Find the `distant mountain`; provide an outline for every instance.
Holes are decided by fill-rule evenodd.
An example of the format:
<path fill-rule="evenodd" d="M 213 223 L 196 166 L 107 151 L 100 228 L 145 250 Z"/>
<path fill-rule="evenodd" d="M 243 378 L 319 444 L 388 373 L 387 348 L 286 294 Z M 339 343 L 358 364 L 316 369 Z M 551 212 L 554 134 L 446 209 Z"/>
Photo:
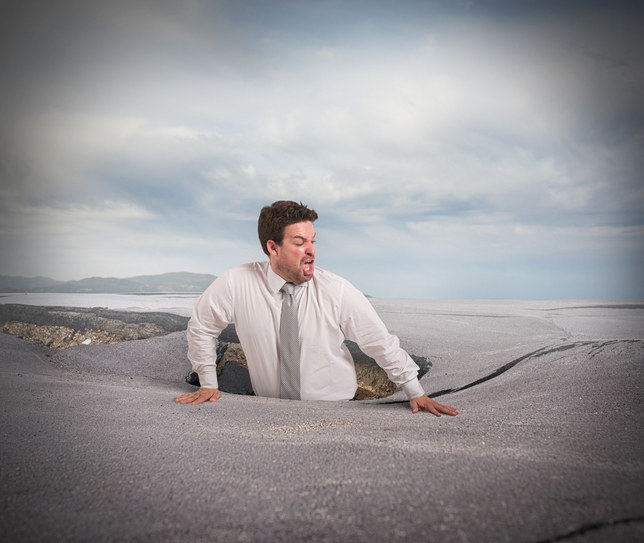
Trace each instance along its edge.
<path fill-rule="evenodd" d="M 35 277 L 9 276 L 0 275 L 0 291 L 7 292 L 18 292 L 29 291 L 35 288 L 47 288 L 62 284 L 62 282 L 52 279 L 52 278 L 39 276 Z"/>
<path fill-rule="evenodd" d="M 129 278 L 116 278 L 92 277 L 74 281 L 68 281 L 64 282 L 45 277 L 0 276 L 0 292 L 42 292 L 65 293 L 157 293 L 188 292 L 199 293 L 204 291 L 217 277 L 210 274 L 199 274 L 184 272 L 176 272 L 157 275 L 137 276 Z"/>
<path fill-rule="evenodd" d="M 184 272 L 174 272 L 157 275 L 146 275 L 133 277 L 128 280 L 139 285 L 140 292 L 203 292 L 217 277 L 210 274 L 199 274 Z"/>

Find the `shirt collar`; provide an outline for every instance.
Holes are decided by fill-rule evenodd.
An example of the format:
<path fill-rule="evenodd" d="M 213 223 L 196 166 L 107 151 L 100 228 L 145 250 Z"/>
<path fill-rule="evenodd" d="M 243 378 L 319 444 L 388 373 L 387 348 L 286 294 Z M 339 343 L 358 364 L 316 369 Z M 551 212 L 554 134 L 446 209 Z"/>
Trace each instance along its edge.
<path fill-rule="evenodd" d="M 267 268 L 267 278 L 269 286 L 273 294 L 278 293 L 286 282 L 283 278 L 274 272 L 269 261 Z M 297 285 L 295 286 L 302 287 L 308 287 L 309 281 Z"/>

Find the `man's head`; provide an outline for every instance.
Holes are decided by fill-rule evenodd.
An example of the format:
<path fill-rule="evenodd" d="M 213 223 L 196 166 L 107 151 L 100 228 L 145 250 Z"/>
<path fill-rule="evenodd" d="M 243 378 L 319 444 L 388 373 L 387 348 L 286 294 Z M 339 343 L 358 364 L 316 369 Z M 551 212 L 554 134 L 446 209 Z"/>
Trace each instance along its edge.
<path fill-rule="evenodd" d="M 315 233 L 312 223 L 319 217 L 316 212 L 302 204 L 290 201 L 278 201 L 269 206 L 264 207 L 261 211 L 258 223 L 258 232 L 263 251 L 269 256 L 271 266 L 275 272 L 287 281 L 298 283 L 310 280 L 313 276 L 315 251 L 314 243 Z"/>

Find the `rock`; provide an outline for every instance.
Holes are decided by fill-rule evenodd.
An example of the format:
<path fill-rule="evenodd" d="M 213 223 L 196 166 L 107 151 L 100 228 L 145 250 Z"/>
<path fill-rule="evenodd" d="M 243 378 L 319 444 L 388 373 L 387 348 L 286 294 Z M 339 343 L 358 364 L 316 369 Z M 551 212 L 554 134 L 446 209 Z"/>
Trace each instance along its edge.
<path fill-rule="evenodd" d="M 368 400 L 386 397 L 392 395 L 396 390 L 396 385 L 390 381 L 385 371 L 373 361 L 367 357 L 357 359 L 354 357 L 355 368 L 358 386 L 354 399 L 359 400 Z"/>
<path fill-rule="evenodd" d="M 0 324 L 0 332 L 16 335 L 28 340 L 39 341 L 51 349 L 58 350 L 77 345 L 100 344 L 111 344 L 125 341 L 151 338 L 166 333 L 164 329 L 150 323 L 138 324 L 127 324 L 117 321 L 108 321 L 103 318 L 105 329 L 89 329 L 77 330 L 64 326 L 46 325 L 18 322 L 6 322 Z"/>
<path fill-rule="evenodd" d="M 186 329 L 188 318 L 168 313 L 156 312 L 139 312 L 110 310 L 103 308 L 84 308 L 53 306 L 34 306 L 18 304 L 0 304 L 0 322 L 18 322 L 42 325 L 64 326 L 76 330 L 90 329 L 101 330 L 108 330 L 115 325 L 118 329 L 121 324 L 152 324 L 167 332 L 181 331 Z"/>
<path fill-rule="evenodd" d="M 221 375 L 226 365 L 231 362 L 247 370 L 247 362 L 242 348 L 239 343 L 228 343 L 226 349 L 217 364 L 217 376 Z"/>
<path fill-rule="evenodd" d="M 15 304 L 0 304 L 0 332 L 18 335 L 25 339 L 39 341 L 54 350 L 60 350 L 72 346 L 84 344 L 110 344 L 126 341 L 151 338 L 160 335 L 185 329 L 188 319 L 184 317 L 163 313 L 141 313 L 109 310 L 102 308 L 43 307 Z"/>

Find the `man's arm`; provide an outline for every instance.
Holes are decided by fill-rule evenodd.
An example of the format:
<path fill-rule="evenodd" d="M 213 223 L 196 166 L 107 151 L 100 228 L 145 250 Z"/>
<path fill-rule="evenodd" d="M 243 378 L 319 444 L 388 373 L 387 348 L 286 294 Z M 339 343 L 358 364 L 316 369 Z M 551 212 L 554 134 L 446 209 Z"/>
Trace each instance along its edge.
<path fill-rule="evenodd" d="M 441 413 L 453 416 L 459 414 L 455 408 L 438 403 L 425 395 L 422 387 L 417 377 L 418 367 L 406 351 L 401 348 L 398 338 L 389 332 L 371 304 L 364 295 L 348 282 L 344 292 L 344 297 L 342 308 L 341 326 L 345 337 L 356 342 L 365 353 L 375 359 L 379 366 L 383 368 L 391 381 L 401 387 L 408 397 L 413 414 L 423 409 L 439 417 Z"/>
<path fill-rule="evenodd" d="M 182 404 L 190 403 L 194 406 L 207 401 L 214 402 L 220 398 L 221 396 L 219 389 L 205 388 L 201 388 L 194 392 L 184 394 L 176 398 L 175 401 Z"/>
<path fill-rule="evenodd" d="M 217 356 L 217 338 L 226 325 L 232 321 L 232 299 L 228 285 L 228 272 L 214 281 L 198 299 L 193 310 L 186 332 L 188 343 L 188 358 L 192 365 L 193 370 L 198 374 L 201 388 L 195 392 L 184 394 L 176 398 L 177 403 L 196 405 L 208 401 L 214 402 L 221 397 L 218 387 L 216 368 Z"/>

